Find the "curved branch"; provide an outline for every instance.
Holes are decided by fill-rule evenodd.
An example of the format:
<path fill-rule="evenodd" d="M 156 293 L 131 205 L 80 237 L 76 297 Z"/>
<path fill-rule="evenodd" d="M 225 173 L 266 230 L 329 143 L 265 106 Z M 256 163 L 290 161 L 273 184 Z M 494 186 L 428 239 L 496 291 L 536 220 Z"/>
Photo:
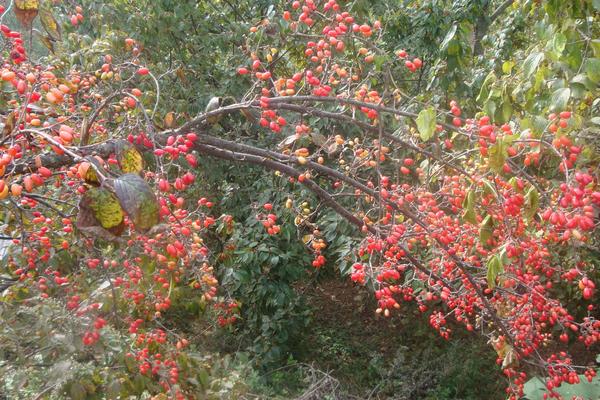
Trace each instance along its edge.
<path fill-rule="evenodd" d="M 232 142 L 202 134 L 194 147 L 198 152 L 226 160 L 246 162 L 263 166 L 296 178 L 302 175 L 299 171 L 281 162 L 287 161 L 299 164 L 297 158 L 243 144 Z M 438 245 L 448 254 L 471 285 L 493 321 L 510 341 L 514 341 L 511 334 L 496 314 L 494 309 L 473 277 L 468 271 L 469 265 L 455 255 L 450 253 L 447 247 L 436 238 Z M 378 232 L 371 226 L 365 225 L 362 221 L 342 206 L 326 191 L 310 179 L 306 179 L 301 183 L 341 216 L 359 228 L 365 227 L 372 233 Z M 334 170 L 311 161 L 309 166 L 328 175 L 341 179 L 378 199 L 380 198 L 379 194 L 362 184 Z M 77 149 L 81 155 L 98 155 L 106 157 L 115 151 L 115 141 L 109 141 L 95 145 L 87 146 Z M 70 157 L 47 154 L 40 157 L 42 164 L 48 166 L 59 167 L 71 164 L 77 160 Z M 413 256 L 404 245 L 401 245 L 407 259 L 418 269 L 425 274 L 432 276 L 445 286 L 450 287 L 449 283 L 440 277 L 432 275 L 430 271 Z M 422 227 L 426 227 L 425 223 L 409 210 L 393 205 L 397 210 Z M 35 160 L 30 160 L 26 163 L 16 165 L 14 171 L 20 170 L 27 171 L 35 167 Z M 155 135 L 155 141 L 166 141 L 167 134 Z M 236 106 L 233 110 L 239 109 L 240 105 Z M 235 150 L 247 151 L 243 153 Z"/>
<path fill-rule="evenodd" d="M 245 162 L 266 167 L 272 170 L 277 171 L 296 178 L 301 175 L 300 171 L 282 163 L 268 158 L 246 153 L 242 153 L 229 150 L 225 150 L 205 144 L 197 143 L 195 149 L 200 153 L 227 160 Z M 371 226 L 365 225 L 363 221 L 351 213 L 334 199 L 330 194 L 310 179 L 304 179 L 301 183 L 310 190 L 337 213 L 351 223 L 361 229 L 366 226 L 366 230 L 374 234 L 378 231 Z M 445 286 L 451 289 L 451 285 L 445 279 L 434 274 L 415 258 L 405 246 L 399 246 L 404 250 L 407 259 L 418 269 L 423 273 L 432 277 Z"/>
<path fill-rule="evenodd" d="M 338 97 L 310 96 L 283 96 L 281 97 L 277 97 L 269 98 L 268 103 L 270 105 L 281 103 L 311 102 L 318 103 L 336 103 L 368 108 L 380 112 L 384 112 L 408 118 L 414 120 L 418 117 L 418 114 L 393 108 L 365 102 L 353 99 Z M 440 125 L 449 130 L 461 133 L 465 133 L 462 130 L 454 126 L 443 122 L 439 122 Z"/>
<path fill-rule="evenodd" d="M 515 0 L 507 0 L 499 6 L 498 7 L 491 16 L 490 19 L 490 25 L 510 6 L 511 6 L 514 1 Z"/>
<path fill-rule="evenodd" d="M 196 148 L 200 151 L 207 148 L 211 150 L 211 155 L 226 154 L 238 154 L 235 150 L 247 151 L 255 154 L 245 154 L 229 159 L 248 162 L 265 166 L 279 171 L 288 175 L 296 177 L 300 175 L 299 171 L 267 157 L 275 157 L 281 160 L 287 159 L 292 162 L 299 164 L 297 157 L 285 155 L 249 146 L 207 136 L 202 136 L 200 140 L 209 141 L 231 151 L 218 149 L 212 146 L 197 144 Z M 515 342 L 506 325 L 499 319 L 493 307 L 473 277 L 467 269 L 474 268 L 465 262 L 453 253 L 447 247 L 439 238 L 435 237 L 435 241 L 440 247 L 453 261 L 472 287 L 492 320 L 510 342 Z M 351 222 L 362 227 L 363 223 L 334 200 L 331 195 L 310 180 L 305 180 L 306 186 L 316 194 L 342 216 Z M 355 180 L 327 167 L 310 161 L 309 166 L 328 175 L 333 176 L 350 184 L 379 200 L 383 200 L 377 192 Z M 431 234 L 426 224 L 415 214 L 405 207 L 401 207 L 394 203 L 386 201 L 391 206 Z M 402 247 L 412 264 L 423 272 L 432 273 L 421 264 L 403 245 Z M 376 232 L 372 227 L 366 226 L 372 234 Z"/>
<path fill-rule="evenodd" d="M 351 123 L 363 129 L 374 133 L 379 134 L 379 128 L 364 122 L 358 120 L 348 115 L 319 110 L 314 108 L 308 108 L 296 105 L 282 103 L 273 105 L 271 108 L 276 109 L 283 109 L 300 113 L 303 113 L 319 117 L 327 118 Z M 412 150 L 421 154 L 428 158 L 433 159 L 461 173 L 473 181 L 474 180 L 466 170 L 440 157 L 436 157 L 433 153 L 418 147 L 395 136 L 385 129 L 382 134 L 382 137 L 405 148 Z"/>

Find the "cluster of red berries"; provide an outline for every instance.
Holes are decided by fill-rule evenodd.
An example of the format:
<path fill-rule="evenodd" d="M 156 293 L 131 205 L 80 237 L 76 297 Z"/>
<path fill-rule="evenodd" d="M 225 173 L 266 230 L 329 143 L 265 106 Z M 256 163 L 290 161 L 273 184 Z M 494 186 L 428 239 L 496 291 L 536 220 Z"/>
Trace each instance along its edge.
<path fill-rule="evenodd" d="M 0 30 L 5 38 L 8 39 L 12 46 L 12 50 L 10 52 L 10 60 L 15 64 L 20 64 L 27 60 L 27 56 L 22 37 L 20 32 L 12 31 L 8 26 L 4 25 L 0 25 Z M 4 13 L 5 9 L 5 6 L 0 6 L 0 14 Z"/>
<path fill-rule="evenodd" d="M 272 213 L 267 214 L 260 214 L 256 217 L 262 224 L 266 232 L 270 235 L 275 235 L 279 233 L 281 228 L 280 226 L 276 224 L 277 220 L 277 216 Z M 269 212 L 273 209 L 273 205 L 271 203 L 267 203 L 263 205 L 263 209 L 268 212 Z"/>
<path fill-rule="evenodd" d="M 411 72 L 415 72 L 422 67 L 423 63 L 421 59 L 417 57 L 413 58 L 412 60 L 408 60 L 407 57 L 408 57 L 408 53 L 404 50 L 400 50 L 397 52 L 397 56 L 401 59 L 405 60 L 405 67 L 408 68 Z"/>

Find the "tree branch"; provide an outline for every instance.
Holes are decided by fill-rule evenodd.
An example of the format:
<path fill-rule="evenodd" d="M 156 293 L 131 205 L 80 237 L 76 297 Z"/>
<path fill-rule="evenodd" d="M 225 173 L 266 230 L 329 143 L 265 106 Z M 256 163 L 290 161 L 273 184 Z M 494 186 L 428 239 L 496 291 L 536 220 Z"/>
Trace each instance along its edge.
<path fill-rule="evenodd" d="M 499 6 L 490 17 L 490 25 L 510 6 L 511 6 L 514 1 L 515 0 L 507 0 Z"/>

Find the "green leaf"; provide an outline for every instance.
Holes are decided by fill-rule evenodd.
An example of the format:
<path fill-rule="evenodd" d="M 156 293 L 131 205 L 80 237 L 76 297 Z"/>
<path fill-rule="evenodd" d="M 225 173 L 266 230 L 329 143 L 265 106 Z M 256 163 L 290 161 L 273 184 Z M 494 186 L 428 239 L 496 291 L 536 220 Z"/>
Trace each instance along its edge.
<path fill-rule="evenodd" d="M 440 46 L 440 51 L 446 51 L 448 48 L 449 43 L 451 42 L 455 35 L 457 30 L 457 24 L 454 24 L 451 28 L 447 33 Z"/>
<path fill-rule="evenodd" d="M 557 33 L 553 38 L 552 43 L 552 47 L 557 56 L 560 56 L 564 50 L 567 42 L 567 39 L 565 35 L 561 33 Z"/>
<path fill-rule="evenodd" d="M 597 376 L 589 383 L 584 375 L 579 375 L 580 383 L 576 384 L 571 384 L 563 383 L 559 388 L 555 388 L 554 391 L 561 395 L 562 398 L 569 399 L 575 397 L 586 399 L 595 399 L 600 398 L 600 380 Z M 543 380 L 538 377 L 534 377 L 526 382 L 523 389 L 526 400 L 544 400 L 544 394 L 548 394 L 545 383 Z"/>
<path fill-rule="evenodd" d="M 473 191 L 469 190 L 464 200 L 462 205 L 464 210 L 463 217 L 464 220 L 473 224 L 476 224 L 477 222 L 476 214 L 474 208 L 474 204 L 475 194 Z"/>
<path fill-rule="evenodd" d="M 480 92 L 476 100 L 478 102 L 482 102 L 488 99 L 489 97 L 491 87 L 497 80 L 497 78 L 493 71 L 488 74 L 483 82 L 481 87 Z"/>
<path fill-rule="evenodd" d="M 198 379 L 203 388 L 208 388 L 209 382 L 209 378 L 210 378 L 208 373 L 205 368 L 200 368 L 198 372 L 197 373 Z"/>
<path fill-rule="evenodd" d="M 421 111 L 417 117 L 416 121 L 420 136 L 423 141 L 427 141 L 432 138 L 436 128 L 436 114 L 434 109 L 430 107 Z"/>
<path fill-rule="evenodd" d="M 119 202 L 133 223 L 136 229 L 142 231 L 148 230 L 159 222 L 159 205 L 154 193 L 148 184 L 138 174 L 128 173 L 114 180 L 114 189 Z"/>
<path fill-rule="evenodd" d="M 570 82 L 573 88 L 576 85 L 580 85 L 585 89 L 589 90 L 593 90 L 595 89 L 597 85 L 585 74 L 578 74 L 572 78 Z"/>
<path fill-rule="evenodd" d="M 595 83 L 600 83 L 600 58 L 592 58 L 585 61 L 585 70 L 589 79 Z"/>
<path fill-rule="evenodd" d="M 568 88 L 560 88 L 553 92 L 551 99 L 551 111 L 557 112 L 565 110 L 571 95 L 571 90 Z"/>
<path fill-rule="evenodd" d="M 503 272 L 503 265 L 498 255 L 493 255 L 488 261 L 486 266 L 487 268 L 487 281 L 489 289 L 494 289 L 496 285 L 496 279 L 499 274 Z"/>
<path fill-rule="evenodd" d="M 489 100 L 484 103 L 483 110 L 482 110 L 486 116 L 487 115 L 494 117 L 493 116 L 495 115 L 497 108 L 496 102 L 492 100 Z"/>
<path fill-rule="evenodd" d="M 531 187 L 528 191 L 525 196 L 525 200 L 524 215 L 527 220 L 531 220 L 536 213 L 539 207 L 539 200 L 540 196 L 539 193 L 535 187 Z"/>
<path fill-rule="evenodd" d="M 531 131 L 532 134 L 534 138 L 540 138 L 545 130 L 546 130 L 548 124 L 548 120 L 541 116 L 537 115 L 532 118 L 534 119 L 530 121 L 530 125 L 527 127 L 532 130 Z"/>
<path fill-rule="evenodd" d="M 590 44 L 593 50 L 595 57 L 600 57 L 600 39 L 594 39 L 590 41 Z M 596 0 L 599 1 L 600 1 L 600 0 Z"/>
<path fill-rule="evenodd" d="M 511 117 L 513 112 L 513 108 L 512 104 L 509 99 L 507 95 L 503 99 L 502 105 L 500 111 L 496 116 L 496 122 L 501 123 L 505 123 L 509 121 Z"/>
<path fill-rule="evenodd" d="M 514 66 L 515 66 L 515 62 L 513 61 L 505 61 L 502 65 L 502 70 L 504 74 L 509 74 L 511 73 Z"/>
<path fill-rule="evenodd" d="M 534 80 L 534 84 L 533 88 L 535 92 L 537 92 L 541 90 L 543 84 L 544 84 L 547 71 L 547 69 L 545 66 L 541 66 L 535 73 Z"/>
<path fill-rule="evenodd" d="M 497 193 L 495 189 L 492 185 L 490 181 L 486 179 L 482 179 L 484 186 L 483 188 L 484 194 L 493 194 L 496 198 L 497 194 Z"/>
<path fill-rule="evenodd" d="M 526 78 L 530 78 L 544 58 L 544 53 L 540 52 L 536 52 L 529 55 L 526 59 L 523 64 L 523 71 Z"/>
<path fill-rule="evenodd" d="M 506 148 L 509 147 L 505 145 L 503 140 L 497 140 L 497 142 L 490 148 L 488 154 L 489 166 L 494 172 L 501 173 L 506 160 L 507 155 Z"/>
<path fill-rule="evenodd" d="M 491 215 L 487 215 L 484 219 L 480 225 L 479 237 L 480 241 L 483 246 L 486 246 L 489 239 L 492 237 L 494 224 Z"/>

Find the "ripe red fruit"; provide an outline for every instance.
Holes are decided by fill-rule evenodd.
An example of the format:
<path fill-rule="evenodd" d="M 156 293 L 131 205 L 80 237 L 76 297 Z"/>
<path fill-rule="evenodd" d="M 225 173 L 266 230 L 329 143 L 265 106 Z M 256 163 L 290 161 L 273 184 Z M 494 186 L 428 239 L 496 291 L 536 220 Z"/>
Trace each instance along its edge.
<path fill-rule="evenodd" d="M 148 75 L 150 71 L 149 70 L 149 69 L 145 67 L 142 67 L 138 69 L 137 74 L 142 75 Z"/>
<path fill-rule="evenodd" d="M 249 70 L 247 68 L 243 67 L 242 67 L 238 69 L 238 74 L 243 75 L 245 75 L 249 73 Z"/>
<path fill-rule="evenodd" d="M 412 62 L 414 66 L 418 69 L 419 68 L 421 68 L 422 64 L 422 60 L 418 59 L 420 58 L 414 58 Z"/>
<path fill-rule="evenodd" d="M 17 86 L 17 92 L 22 95 L 23 94 L 26 92 L 28 85 L 26 81 L 21 79 L 21 80 L 18 81 Z"/>
<path fill-rule="evenodd" d="M 569 119 L 571 116 L 571 112 L 567 111 L 564 111 L 559 114 L 560 118 L 565 119 Z"/>
<path fill-rule="evenodd" d="M 462 120 L 460 118 L 456 117 L 454 119 L 453 117 L 452 124 L 457 127 L 463 126 L 462 125 Z"/>
<path fill-rule="evenodd" d="M 490 125 L 483 125 L 485 126 L 481 126 L 480 131 L 481 136 L 488 137 L 490 137 L 494 130 L 494 126 Z"/>
<path fill-rule="evenodd" d="M 568 335 L 566 333 L 562 333 L 564 334 L 561 334 L 559 338 L 562 342 L 567 343 L 569 340 Z"/>
<path fill-rule="evenodd" d="M 186 161 L 193 167 L 196 167 L 198 164 L 196 157 L 192 154 L 186 154 L 185 159 L 186 157 Z"/>
<path fill-rule="evenodd" d="M 176 247 L 172 244 L 168 244 L 166 249 L 168 254 L 173 257 L 177 257 L 177 251 Z"/>
<path fill-rule="evenodd" d="M 38 168 L 38 172 L 45 178 L 48 178 L 52 176 L 52 171 L 47 168 L 42 166 L 43 167 Z"/>

